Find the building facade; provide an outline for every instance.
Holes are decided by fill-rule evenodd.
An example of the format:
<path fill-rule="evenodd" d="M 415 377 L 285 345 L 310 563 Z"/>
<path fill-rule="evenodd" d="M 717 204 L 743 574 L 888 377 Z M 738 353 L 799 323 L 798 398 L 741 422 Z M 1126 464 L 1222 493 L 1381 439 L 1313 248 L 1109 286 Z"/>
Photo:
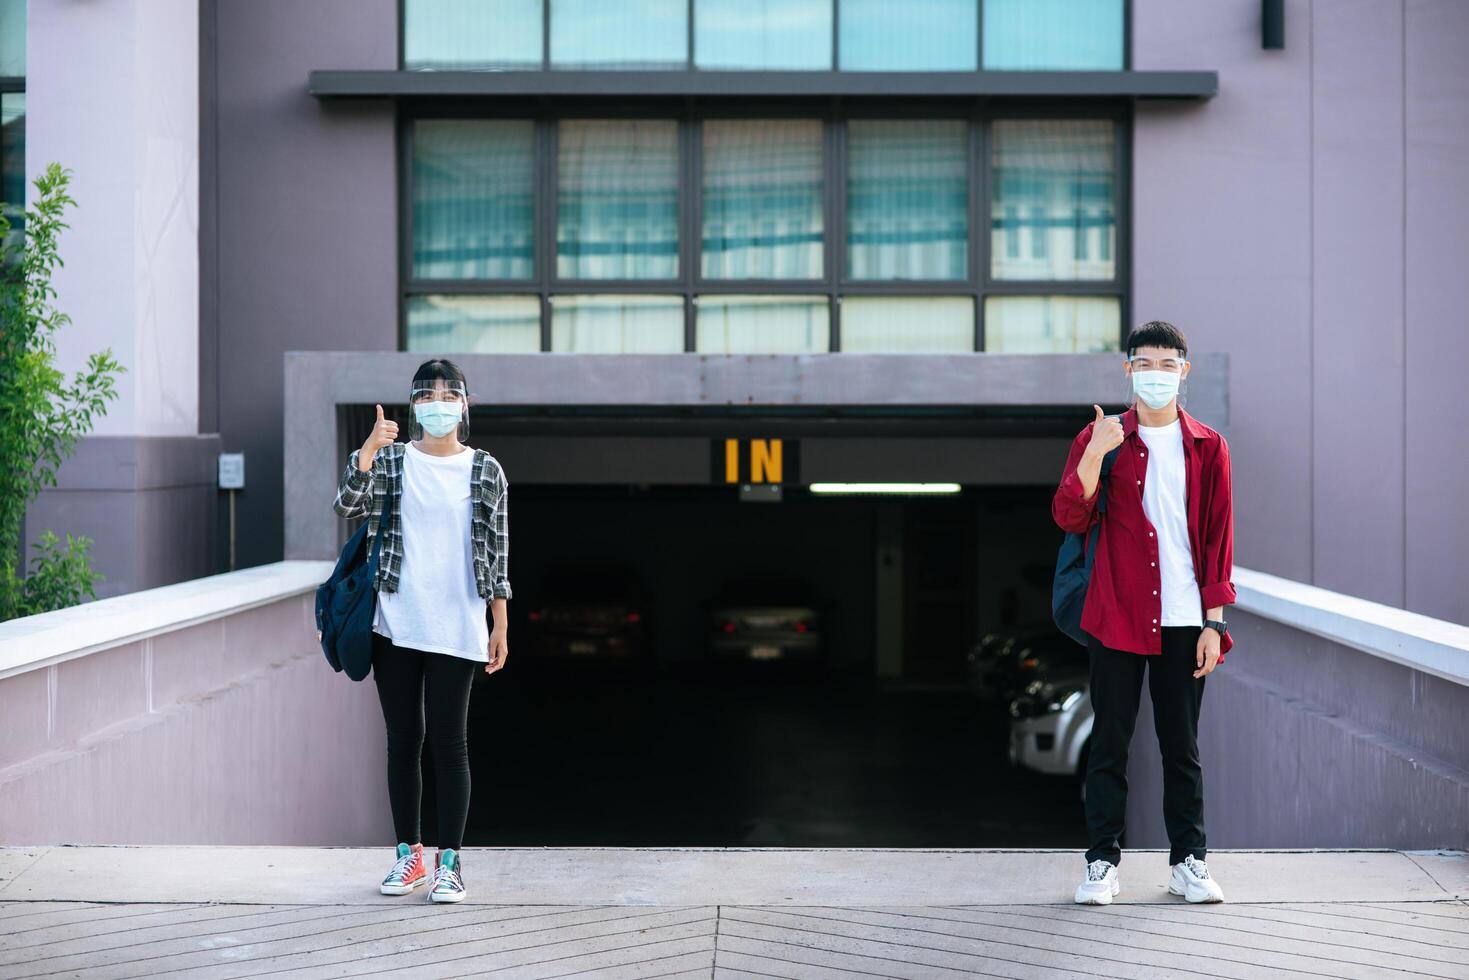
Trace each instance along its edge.
<path fill-rule="evenodd" d="M 1469 145 L 1469 8 L 1452 0 L 1286 2 L 1281 23 L 1257 0 L 934 0 L 909 6 L 850 0 L 755 4 L 710 0 L 511 0 L 473 4 L 434 0 L 113 0 L 29 5 L 24 81 L 26 175 L 55 159 L 76 172 L 58 301 L 75 322 L 60 339 L 63 367 L 109 345 L 127 368 L 120 397 L 28 521 L 91 536 L 107 595 L 284 557 L 329 557 L 341 533 L 326 509 L 331 482 L 376 401 L 398 411 L 416 360 L 440 353 L 470 365 L 477 441 L 498 453 L 516 486 L 620 488 L 576 508 L 605 509 L 628 487 L 718 487 L 709 448 L 723 438 L 778 437 L 800 445 L 787 504 L 815 481 L 954 480 L 965 487 L 963 513 L 863 510 L 868 588 L 881 587 L 884 547 L 931 565 L 950 527 L 964 545 L 958 577 L 967 632 L 1037 616 L 1051 536 L 1003 573 L 1009 530 L 1049 536 L 1040 502 L 1093 401 L 1122 402 L 1120 339 L 1139 321 L 1167 318 L 1189 333 L 1197 367 L 1189 407 L 1229 433 L 1234 451 L 1240 564 L 1454 621 L 1469 622 L 1469 573 L 1457 558 L 1469 529 L 1455 489 L 1469 476 L 1456 378 L 1469 357 L 1464 321 L 1469 194 L 1461 159 Z M 247 484 L 232 497 L 215 484 L 219 452 L 245 453 Z M 566 509 L 531 493 L 528 526 Z"/>

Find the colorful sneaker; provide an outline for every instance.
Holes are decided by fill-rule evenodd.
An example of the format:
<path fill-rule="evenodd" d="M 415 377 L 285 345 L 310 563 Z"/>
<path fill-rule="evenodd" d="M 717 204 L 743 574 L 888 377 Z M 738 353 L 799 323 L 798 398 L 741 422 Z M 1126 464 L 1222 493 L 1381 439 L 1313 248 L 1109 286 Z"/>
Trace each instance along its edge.
<path fill-rule="evenodd" d="M 467 895 L 463 883 L 460 856 L 454 849 L 448 849 L 439 852 L 436 858 L 433 886 L 428 896 L 430 901 L 438 903 L 454 903 L 462 901 Z"/>
<path fill-rule="evenodd" d="M 428 874 L 421 845 L 417 847 L 411 847 L 404 842 L 397 845 L 397 859 L 392 869 L 380 885 L 381 894 L 393 896 L 408 894 L 420 884 L 428 880 Z"/>
<path fill-rule="evenodd" d="M 1169 893 L 1184 897 L 1189 903 L 1212 903 L 1225 901 L 1221 887 L 1211 876 L 1205 863 L 1190 855 L 1181 862 L 1173 866 L 1169 884 Z"/>
<path fill-rule="evenodd" d="M 1077 888 L 1074 900 L 1077 904 L 1109 905 L 1120 890 L 1120 884 L 1117 867 L 1109 862 L 1099 859 L 1088 862 L 1086 879 Z"/>

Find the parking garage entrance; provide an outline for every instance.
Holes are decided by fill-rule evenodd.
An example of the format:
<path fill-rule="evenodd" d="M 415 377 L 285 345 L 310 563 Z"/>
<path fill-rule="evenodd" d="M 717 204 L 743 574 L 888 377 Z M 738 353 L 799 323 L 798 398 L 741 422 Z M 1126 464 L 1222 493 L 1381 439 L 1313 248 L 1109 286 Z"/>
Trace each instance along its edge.
<path fill-rule="evenodd" d="M 510 479 L 510 658 L 505 671 L 477 680 L 469 721 L 474 792 L 466 843 L 476 845 L 850 846 L 1079 846 L 1083 839 L 1077 781 L 1011 765 L 1009 704 L 1025 680 L 976 653 L 999 637 L 1047 628 L 1050 580 L 1059 533 L 1048 517 L 1051 490 L 1074 425 L 1059 419 L 768 417 L 607 418 L 521 415 L 474 417 L 472 441 L 499 457 Z M 433 807 L 431 759 L 425 759 L 425 808 Z"/>

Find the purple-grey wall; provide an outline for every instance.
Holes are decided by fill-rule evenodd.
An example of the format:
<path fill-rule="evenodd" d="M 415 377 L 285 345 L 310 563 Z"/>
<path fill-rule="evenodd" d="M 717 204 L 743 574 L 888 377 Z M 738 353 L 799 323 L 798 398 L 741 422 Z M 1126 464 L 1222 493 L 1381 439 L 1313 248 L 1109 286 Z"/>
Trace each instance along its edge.
<path fill-rule="evenodd" d="M 1220 95 L 1202 104 L 1139 104 L 1134 137 L 1134 311 L 1137 319 L 1167 318 L 1185 328 L 1194 347 L 1231 354 L 1231 442 L 1235 464 L 1237 560 L 1242 565 L 1457 622 L 1469 622 L 1469 564 L 1458 559 L 1469 539 L 1469 516 L 1456 490 L 1469 482 L 1469 404 L 1456 393 L 1469 350 L 1464 311 L 1469 305 L 1469 189 L 1464 163 L 1469 150 L 1469 5 L 1453 0 L 1287 0 L 1285 50 L 1261 49 L 1257 1 L 1133 0 L 1133 62 L 1138 69 L 1211 68 L 1220 71 Z"/>
<path fill-rule="evenodd" d="M 214 171 L 202 180 L 205 227 L 200 236 L 215 255 L 201 265 L 214 290 L 202 297 L 201 350 L 201 397 L 215 402 L 222 451 L 246 454 L 247 488 L 239 495 L 237 549 L 240 568 L 280 559 L 282 552 L 283 351 L 288 350 L 394 350 L 397 346 L 397 219 L 394 109 L 387 103 L 322 104 L 305 91 L 308 71 L 319 68 L 394 68 L 397 63 L 397 3 L 393 0 L 253 0 L 248 4 L 206 0 L 202 25 L 213 25 L 216 75 L 200 91 L 216 100 L 201 111 L 212 119 Z"/>
<path fill-rule="evenodd" d="M 1469 688 L 1246 613 L 1234 612 L 1230 623 L 1238 645 L 1226 657 L 1226 665 L 1207 678 L 1200 727 L 1200 752 L 1204 773 L 1206 826 L 1210 847 L 1384 847 L 1404 849 L 1469 848 L 1469 694 Z M 1161 763 L 1146 689 L 1129 767 L 1128 847 L 1160 847 L 1168 844 L 1162 818 Z"/>

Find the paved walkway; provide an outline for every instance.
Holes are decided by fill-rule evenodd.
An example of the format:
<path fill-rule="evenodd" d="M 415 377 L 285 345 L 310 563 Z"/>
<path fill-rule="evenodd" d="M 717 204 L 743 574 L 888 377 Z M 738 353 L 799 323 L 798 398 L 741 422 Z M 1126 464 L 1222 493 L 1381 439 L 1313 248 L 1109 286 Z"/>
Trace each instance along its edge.
<path fill-rule="evenodd" d="M 1231 900 L 1223 906 L 1192 907 L 1166 894 L 1165 855 L 1131 851 L 1124 862 L 1122 898 L 1107 909 L 1075 907 L 1068 899 L 1082 865 L 1076 853 L 1057 851 L 576 848 L 469 849 L 464 860 L 470 901 L 438 908 L 418 896 L 385 899 L 374 888 L 391 858 L 385 849 L 149 847 L 0 848 L 0 978 L 248 977 L 301 978 L 357 976 L 688 977 L 1389 977 L 1469 978 L 1469 855 L 1439 852 L 1215 852 L 1209 862 Z"/>

